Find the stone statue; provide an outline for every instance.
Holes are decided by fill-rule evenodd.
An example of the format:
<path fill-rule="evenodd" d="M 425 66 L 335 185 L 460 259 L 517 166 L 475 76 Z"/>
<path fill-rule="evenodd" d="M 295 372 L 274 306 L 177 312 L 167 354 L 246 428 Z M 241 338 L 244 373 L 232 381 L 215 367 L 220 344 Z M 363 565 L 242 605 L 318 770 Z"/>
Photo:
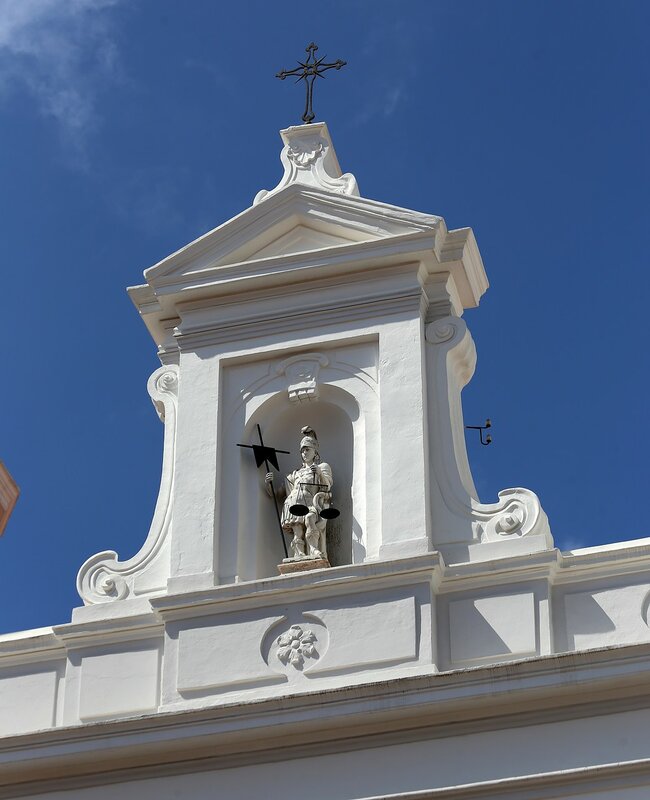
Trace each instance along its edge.
<path fill-rule="evenodd" d="M 301 429 L 300 454 L 303 465 L 286 476 L 284 491 L 280 490 L 285 497 L 281 515 L 281 522 L 283 530 L 288 533 L 293 533 L 290 549 L 292 559 L 327 559 L 326 536 L 327 519 L 322 518 L 319 512 L 330 507 L 333 478 L 330 466 L 320 460 L 319 445 L 315 431 L 307 426 Z M 304 517 L 292 513 L 291 508 L 296 505 L 304 505 L 308 510 Z M 267 492 L 271 495 L 273 474 L 268 472 L 265 479 Z"/>

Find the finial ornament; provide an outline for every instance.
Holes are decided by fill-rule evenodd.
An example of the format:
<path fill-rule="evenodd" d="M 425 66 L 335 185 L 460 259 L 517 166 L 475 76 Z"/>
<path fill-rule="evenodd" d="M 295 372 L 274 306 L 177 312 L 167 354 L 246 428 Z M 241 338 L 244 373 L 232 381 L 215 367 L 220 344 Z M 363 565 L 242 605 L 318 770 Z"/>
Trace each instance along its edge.
<path fill-rule="evenodd" d="M 306 88 L 306 99 L 305 110 L 302 116 L 303 123 L 311 124 L 315 117 L 313 110 L 313 87 L 316 77 L 324 77 L 323 73 L 330 69 L 339 70 L 348 63 L 340 59 L 330 63 L 325 63 L 326 55 L 317 60 L 315 53 L 319 48 L 313 41 L 306 48 L 308 56 L 305 62 L 298 62 L 299 66 L 291 70 L 282 70 L 275 76 L 282 80 L 291 76 L 297 76 L 296 83 L 304 80 Z"/>

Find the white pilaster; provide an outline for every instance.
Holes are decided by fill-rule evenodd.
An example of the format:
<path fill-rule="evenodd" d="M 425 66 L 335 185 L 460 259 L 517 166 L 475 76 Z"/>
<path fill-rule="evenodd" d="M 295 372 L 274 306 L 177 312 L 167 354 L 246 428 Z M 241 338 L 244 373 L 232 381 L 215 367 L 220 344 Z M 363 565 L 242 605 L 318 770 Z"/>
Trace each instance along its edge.
<path fill-rule="evenodd" d="M 381 327 L 379 346 L 379 373 L 381 397 L 381 421 L 382 529 L 382 542 L 378 556 L 382 559 L 421 554 L 430 550 L 427 527 L 427 475 L 424 401 L 425 393 L 422 357 L 422 324 L 419 314 L 415 317 L 393 319 Z"/>
<path fill-rule="evenodd" d="M 170 574 L 168 586 L 171 592 L 210 587 L 214 585 L 216 547 L 215 532 L 217 506 L 216 487 L 217 452 L 219 444 L 219 360 L 208 353 L 190 351 L 181 353 L 180 364 L 182 379 L 179 389 L 178 443 L 177 450 Z"/>

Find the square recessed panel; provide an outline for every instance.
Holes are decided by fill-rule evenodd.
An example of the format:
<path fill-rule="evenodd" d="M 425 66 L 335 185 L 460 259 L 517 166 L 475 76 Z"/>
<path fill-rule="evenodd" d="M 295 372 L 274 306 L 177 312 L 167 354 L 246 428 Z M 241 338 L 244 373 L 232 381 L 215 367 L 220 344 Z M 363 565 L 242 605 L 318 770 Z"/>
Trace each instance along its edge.
<path fill-rule="evenodd" d="M 261 652 L 261 645 L 267 631 L 284 617 L 277 615 L 255 619 L 251 615 L 236 615 L 208 618 L 199 624 L 180 629 L 178 633 L 178 667 L 177 690 L 182 693 L 229 686 L 259 685 L 284 679 L 271 671 Z"/>
<path fill-rule="evenodd" d="M 650 629 L 646 620 L 645 610 L 650 586 L 646 583 L 627 585 L 620 584 L 605 588 L 590 587 L 587 591 L 573 592 L 567 593 L 564 600 L 566 626 L 567 648 L 573 650 L 646 642 L 650 640 Z"/>
<path fill-rule="evenodd" d="M 536 650 L 535 598 L 533 592 L 521 593 L 455 600 L 449 603 L 450 646 L 452 662 L 473 661 L 489 657 L 515 655 L 521 656 L 534 654 Z"/>
<path fill-rule="evenodd" d="M 146 647 L 140 646 L 132 650 L 104 650 L 96 654 L 83 656 L 81 662 L 80 708 L 79 715 L 81 719 L 119 715 L 127 715 L 156 710 L 158 705 L 159 649 L 156 644 Z"/>
<path fill-rule="evenodd" d="M 53 727 L 54 723 L 58 675 L 55 665 L 50 665 L 49 668 L 21 667 L 12 670 L 0 680 L 0 735 L 11 735 Z"/>
<path fill-rule="evenodd" d="M 387 598 L 376 595 L 350 596 L 341 601 L 339 607 L 309 610 L 314 617 L 323 622 L 329 632 L 329 647 L 323 658 L 310 672 L 311 676 L 328 671 L 366 669 L 391 663 L 414 661 L 417 656 L 417 632 L 416 601 L 414 596 Z"/>

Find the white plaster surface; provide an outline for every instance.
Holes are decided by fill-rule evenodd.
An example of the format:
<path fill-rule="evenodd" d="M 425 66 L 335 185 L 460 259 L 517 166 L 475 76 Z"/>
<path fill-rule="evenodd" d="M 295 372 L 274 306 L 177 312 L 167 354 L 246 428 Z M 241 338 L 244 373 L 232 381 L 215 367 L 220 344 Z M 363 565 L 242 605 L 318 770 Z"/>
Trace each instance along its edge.
<path fill-rule="evenodd" d="M 247 615 L 239 615 L 237 622 L 229 615 L 225 621 L 215 618 L 202 620 L 200 624 L 178 630 L 178 666 L 177 689 L 182 693 L 237 684 L 260 684 L 279 681 L 278 676 L 272 673 L 261 652 L 261 643 L 268 630 L 285 618 L 281 616 L 263 616 L 260 620 Z"/>
<path fill-rule="evenodd" d="M 159 648 L 154 644 L 136 644 L 132 649 L 116 649 L 112 647 L 99 650 L 94 654 L 81 657 L 81 667 L 79 717 L 84 720 L 109 716 L 119 716 L 154 711 L 158 704 L 158 679 L 160 655 Z"/>
<path fill-rule="evenodd" d="M 616 585 L 583 591 L 568 591 L 564 596 L 564 605 L 566 629 L 566 649 L 574 650 L 623 644 L 650 641 L 650 628 L 648 624 L 648 605 L 650 598 L 650 581 L 631 585 Z"/>
<path fill-rule="evenodd" d="M 377 598 L 357 600 L 354 596 L 338 608 L 315 608 L 309 612 L 323 622 L 329 633 L 329 649 L 311 671 L 312 675 L 322 672 L 391 662 L 408 661 L 416 658 L 418 640 L 415 598 L 411 596 L 392 600 L 388 597 L 383 601 Z"/>
<path fill-rule="evenodd" d="M 336 676 L 373 676 L 384 670 L 419 667 L 430 670 L 433 666 L 430 588 L 420 574 L 403 576 L 401 586 L 395 586 L 395 575 L 381 579 L 374 570 L 360 582 L 355 592 L 343 591 L 345 582 L 330 571 L 322 571 L 323 577 L 333 576 L 316 597 L 310 598 L 309 592 L 296 595 L 295 586 L 300 580 L 309 586 L 309 575 L 303 575 L 293 580 L 277 577 L 267 583 L 275 589 L 290 587 L 285 602 L 279 605 L 276 593 L 249 598 L 247 610 L 231 612 L 225 605 L 222 613 L 213 613 L 187 619 L 175 619 L 176 610 L 170 611 L 164 655 L 164 671 L 162 703 L 195 707 L 217 702 L 231 702 L 235 699 L 256 699 L 290 693 L 298 688 L 305 690 L 308 683 L 328 689 L 337 685 Z M 294 626 L 312 637 L 313 652 L 296 666 L 292 663 L 282 663 L 278 656 L 278 638 Z M 218 600 L 220 591 L 202 594 L 205 599 Z M 245 599 L 247 589 L 243 586 L 238 590 Z"/>
<path fill-rule="evenodd" d="M 450 652 L 452 662 L 465 662 L 488 657 L 508 655 L 517 656 L 533 655 L 536 651 L 536 639 L 535 598 L 533 592 L 520 592 L 485 597 L 469 598 L 451 601 L 449 607 Z"/>
<path fill-rule="evenodd" d="M 0 672 L 0 730 L 3 735 L 12 735 L 51 727 L 54 723 L 57 697 L 57 687 L 59 679 L 59 672 L 54 664 L 36 665 L 10 667 Z"/>

